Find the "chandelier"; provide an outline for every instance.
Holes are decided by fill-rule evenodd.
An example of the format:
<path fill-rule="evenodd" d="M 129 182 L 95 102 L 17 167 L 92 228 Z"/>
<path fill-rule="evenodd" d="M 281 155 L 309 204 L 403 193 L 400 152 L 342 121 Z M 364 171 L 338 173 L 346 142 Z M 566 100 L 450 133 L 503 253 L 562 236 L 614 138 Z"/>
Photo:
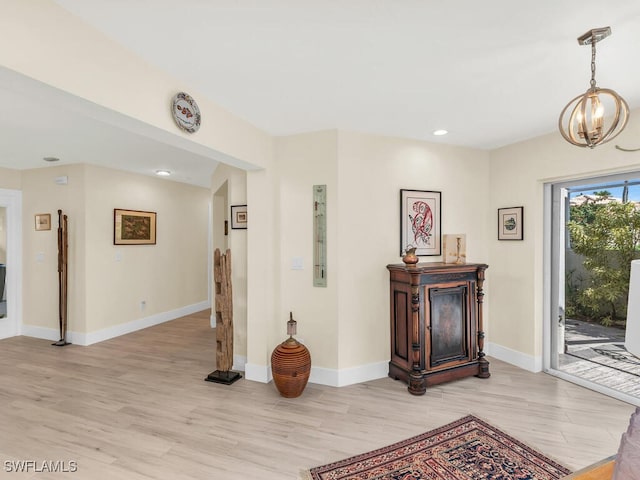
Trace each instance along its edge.
<path fill-rule="evenodd" d="M 591 77 L 589 89 L 583 94 L 576 97 L 567 104 L 562 111 L 559 118 L 559 129 L 564 139 L 576 146 L 593 148 L 598 145 L 608 142 L 617 136 L 625 127 L 628 121 L 629 111 L 627 103 L 614 90 L 596 87 L 595 73 L 596 43 L 610 35 L 611 31 L 610 27 L 604 27 L 590 30 L 578 38 L 578 44 L 583 45 L 591 45 L 592 54 L 591 59 Z M 606 124 L 605 120 L 610 120 L 610 124 Z"/>

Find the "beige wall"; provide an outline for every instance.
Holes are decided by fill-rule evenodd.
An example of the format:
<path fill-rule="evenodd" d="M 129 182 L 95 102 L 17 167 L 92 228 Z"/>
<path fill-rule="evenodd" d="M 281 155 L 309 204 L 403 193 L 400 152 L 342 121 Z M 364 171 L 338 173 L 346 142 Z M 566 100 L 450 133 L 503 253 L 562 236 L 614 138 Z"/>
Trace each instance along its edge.
<path fill-rule="evenodd" d="M 58 209 L 68 216 L 69 245 L 68 250 L 68 298 L 68 327 L 70 331 L 87 332 L 87 324 L 85 299 L 86 295 L 85 258 L 85 181 L 86 165 L 70 165 L 64 166 L 35 169 L 22 172 L 23 220 L 23 325 L 58 329 L 59 316 L 58 311 L 58 248 L 57 243 Z M 51 214 L 51 230 L 36 231 L 34 225 L 34 214 Z M 67 176 L 68 185 L 58 185 L 54 183 L 55 177 Z"/>
<path fill-rule="evenodd" d="M 543 308 L 544 264 L 544 245 L 543 241 L 544 221 L 543 185 L 547 182 L 574 179 L 627 171 L 640 171 L 640 153 L 625 153 L 614 148 L 616 144 L 629 148 L 638 148 L 640 144 L 640 112 L 632 112 L 629 126 L 620 136 L 611 142 L 591 150 L 573 146 L 564 141 L 557 132 L 502 148 L 491 152 L 490 187 L 490 206 L 491 230 L 497 232 L 497 208 L 517 206 L 524 206 L 524 241 L 511 242 L 497 241 L 493 233 L 489 242 L 491 267 L 488 273 L 491 287 L 491 317 L 489 325 L 489 341 L 507 349 L 501 353 L 508 358 L 513 353 L 511 361 L 531 369 L 540 369 L 542 354 L 543 317 L 546 313 Z"/>
<path fill-rule="evenodd" d="M 24 300 L 23 323 L 29 327 L 58 328 L 57 230 L 58 224 L 57 210 L 61 209 L 68 217 L 69 245 L 69 331 L 80 333 L 94 332 L 208 300 L 207 260 L 208 256 L 208 215 L 209 189 L 87 165 L 71 165 L 22 171 L 24 272 L 23 277 Z M 114 207 L 157 212 L 157 245 L 113 246 L 113 211 Z M 52 213 L 52 231 L 34 231 L 35 213 Z M 68 178 L 68 185 L 56 185 L 53 180 L 61 175 Z M 147 303 L 143 309 L 140 304 L 143 299 Z"/>
<path fill-rule="evenodd" d="M 95 331 L 134 320 L 206 301 L 208 297 L 208 260 L 209 190 L 180 183 L 92 166 L 86 166 L 85 187 L 86 226 L 85 230 L 86 258 L 86 279 L 87 331 Z M 113 208 L 149 211 L 157 212 L 157 245 L 113 245 Z"/>
<path fill-rule="evenodd" d="M 270 358 L 279 330 L 276 320 L 279 315 L 278 304 L 280 273 L 278 269 L 280 254 L 278 246 L 280 239 L 279 218 L 277 196 L 277 175 L 275 166 L 262 170 L 248 171 L 246 175 L 247 199 L 249 224 L 247 233 L 247 361 L 245 373 L 247 378 L 267 382 L 269 377 L 266 367 L 270 363 Z"/>
<path fill-rule="evenodd" d="M 213 192 L 213 201 L 212 218 L 216 225 L 212 225 L 212 240 L 214 249 L 218 248 L 224 253 L 228 247 L 228 232 L 231 228 L 229 223 L 228 188 L 227 189 L 228 183 L 225 181 L 222 185 Z M 225 221 L 227 226 L 227 232 L 225 235 Z"/>
<path fill-rule="evenodd" d="M 389 282 L 386 264 L 400 263 L 399 226 L 399 189 L 433 190 L 442 192 L 442 233 L 465 233 L 467 237 L 467 262 L 490 263 L 487 236 L 490 230 L 488 211 L 489 157 L 487 152 L 465 148 L 452 147 L 411 140 L 346 132 L 339 133 L 338 197 L 339 201 L 338 220 L 339 239 L 337 264 L 339 283 L 339 330 L 338 335 L 340 369 L 377 362 L 386 362 L 389 358 Z M 421 257 L 420 262 L 441 261 L 441 257 Z M 492 280 L 491 264 L 487 273 L 488 287 Z M 488 293 L 486 306 L 487 312 L 493 301 Z"/>
<path fill-rule="evenodd" d="M 615 142 L 591 151 L 567 145 L 557 133 L 489 152 L 351 132 L 321 132 L 275 139 L 229 113 L 100 34 L 50 0 L 5 0 L 0 23 L 0 41 L 21 47 L 0 49 L 0 66 L 77 96 L 71 107 L 82 111 L 93 101 L 93 115 L 158 140 L 254 170 L 245 173 L 222 165 L 213 176 L 212 191 L 203 193 L 156 180 L 80 165 L 17 172 L 0 168 L 0 187 L 24 191 L 24 324 L 57 328 L 56 231 L 34 232 L 33 214 L 51 212 L 53 219 L 59 207 L 69 215 L 72 240 L 70 282 L 70 329 L 86 333 L 207 298 L 206 271 L 202 271 L 201 254 L 206 255 L 206 227 L 197 220 L 219 186 L 228 181 L 228 205 L 248 203 L 250 227 L 245 231 L 230 231 L 229 246 L 234 252 L 234 292 L 236 312 L 236 353 L 247 356 L 248 368 L 264 373 L 274 346 L 283 338 L 288 311 L 293 310 L 300 323 L 300 334 L 312 352 L 314 366 L 334 372 L 388 362 L 388 275 L 384 265 L 399 261 L 399 192 L 400 188 L 442 191 L 442 233 L 467 233 L 467 261 L 488 262 L 486 302 L 488 341 L 508 351 L 536 359 L 541 356 L 543 307 L 543 185 L 545 181 L 640 169 L 639 156 L 614 150 L 614 143 L 637 148 L 640 129 L 633 113 L 629 127 Z M 328 185 L 329 229 L 329 281 L 327 289 L 311 287 L 312 215 L 309 207 L 312 184 Z M 115 247 L 110 244 L 113 207 L 157 210 L 159 244 L 155 247 Z M 188 136 L 175 128 L 167 106 L 172 95 L 184 88 L 198 99 L 204 122 L 197 136 Z M 525 241 L 500 243 L 495 239 L 497 207 L 525 206 Z M 304 271 L 291 271 L 292 256 L 303 257 Z M 53 185 L 53 176 L 68 175 L 68 186 Z"/>
<path fill-rule="evenodd" d="M 265 167 L 272 140 L 267 134 L 208 100 L 192 88 L 147 63 L 130 51 L 83 22 L 51 0 L 3 0 L 0 18 L 0 43 L 4 45 L 19 45 L 19 48 L 0 48 L 0 65 L 20 74 L 79 97 L 71 102 L 63 97 L 66 108 L 76 109 L 119 127 L 134 129 L 141 134 L 207 156 L 248 168 Z M 190 136 L 176 128 L 168 105 L 175 94 L 185 90 L 195 98 L 202 114 L 202 124 L 197 135 Z M 47 96 L 57 95 L 49 88 Z"/>
<path fill-rule="evenodd" d="M 0 167 L 0 188 L 12 190 L 20 190 L 21 186 L 21 175 L 19 171 Z"/>
<path fill-rule="evenodd" d="M 246 172 L 230 166 L 219 164 L 212 177 L 212 186 L 211 191 L 214 198 L 213 223 L 213 231 L 214 247 L 220 248 L 223 254 L 228 247 L 231 251 L 232 266 L 233 314 L 234 338 L 234 358 L 241 357 L 243 363 L 247 355 L 247 236 L 248 230 L 238 229 L 232 229 L 229 211 L 231 205 L 243 205 L 247 204 Z M 228 235 L 224 237 L 224 220 L 229 220 Z M 211 299 L 215 298 L 215 286 L 212 282 Z M 251 223 L 251 212 L 248 212 L 249 225 Z M 215 316 L 212 321 L 215 326 Z M 240 368 L 239 364 L 233 368 Z"/>
<path fill-rule="evenodd" d="M 279 233 L 276 246 L 280 284 L 274 329 L 269 344 L 271 350 L 286 338 L 286 325 L 291 311 L 297 323 L 298 337 L 303 340 L 311 351 L 315 366 L 334 369 L 339 368 L 338 347 L 338 295 L 340 284 L 338 254 L 341 243 L 338 225 L 338 182 L 337 131 L 332 130 L 278 138 L 276 144 L 276 157 L 278 177 L 276 193 Z M 313 185 L 327 185 L 327 287 L 313 287 L 313 241 Z M 292 270 L 292 262 L 295 256 L 303 259 L 303 270 Z"/>
<path fill-rule="evenodd" d="M 248 253 L 249 265 L 248 365 L 247 378 L 260 379 L 259 367 L 268 365 L 272 349 L 286 337 L 285 325 L 291 310 L 298 322 L 298 333 L 311 351 L 313 367 L 311 381 L 341 385 L 385 375 L 389 354 L 389 290 L 387 264 L 399 262 L 399 192 L 401 188 L 441 191 L 443 195 L 442 226 L 444 233 L 467 233 L 469 261 L 488 262 L 488 211 L 489 159 L 488 152 L 351 132 L 324 131 L 278 138 L 276 142 L 274 167 L 265 171 L 248 172 L 247 176 L 250 217 Z M 313 287 L 312 274 L 313 219 L 311 187 L 315 184 L 326 184 L 328 196 L 328 284 L 326 288 Z M 303 270 L 292 270 L 293 257 L 303 258 Z M 438 261 L 441 257 L 423 257 L 421 261 Z"/>
<path fill-rule="evenodd" d="M 243 168 L 269 167 L 272 157 L 272 137 L 206 99 L 195 90 L 155 68 L 66 11 L 51 0 L 4 0 L 4 14 L 0 18 L 0 39 L 6 44 L 20 44 L 20 49 L 0 49 L 0 79 L 8 89 L 17 88 L 22 93 L 63 105 L 69 109 L 165 143 Z M 128 289 L 108 288 L 109 293 L 121 293 L 116 313 L 111 305 L 106 309 L 98 287 L 93 288 L 101 268 L 113 275 L 127 263 L 134 269 L 129 250 L 122 249 L 122 260 L 114 267 L 114 253 L 103 244 L 104 227 L 101 213 L 94 217 L 87 213 L 87 239 L 73 247 L 79 250 L 95 241 L 98 250 L 74 251 L 74 255 L 86 255 L 87 264 L 74 273 L 75 289 L 87 288 L 91 312 L 83 312 L 85 307 L 78 303 L 69 327 L 87 331 L 155 312 L 173 303 L 188 302 L 201 295 L 173 288 L 168 296 L 163 285 L 155 295 L 148 283 L 138 284 L 132 279 L 139 278 L 134 272 Z M 188 135 L 175 127 L 168 106 L 174 94 L 186 90 L 197 99 L 203 118 L 202 126 L 196 135 Z M 175 243 L 162 259 L 156 259 L 140 246 L 138 250 L 143 263 L 161 279 L 167 264 L 173 268 L 173 276 L 183 274 L 184 260 Z M 141 200 L 136 204 L 152 203 L 136 197 L 135 189 L 114 185 L 114 190 L 101 197 L 86 190 L 87 212 L 103 211 L 109 200 Z M 27 198 L 33 193 L 27 216 L 36 208 L 57 208 L 59 191 L 55 191 L 48 204 L 43 192 L 37 192 L 37 183 L 47 184 L 46 173 L 28 173 Z M 33 252 L 50 247 L 41 236 L 25 239 L 29 246 L 25 253 L 29 275 L 50 268 L 48 253 L 36 266 Z M 51 326 L 51 305 L 45 304 L 25 311 L 25 323 L 35 326 Z M 241 353 L 247 336 L 241 318 L 246 316 L 246 293 L 239 280 L 236 289 L 239 324 L 237 340 Z M 0 187 L 20 189 L 20 174 L 0 168 Z M 235 187 L 231 203 L 246 203 L 246 179 Z M 238 232 L 231 247 L 236 251 L 246 249 L 247 232 Z M 69 209 L 76 223 L 83 203 L 70 200 Z M 200 279 L 182 278 L 188 289 L 199 290 Z M 246 272 L 246 254 L 239 255 L 237 273 Z M 87 186 L 101 190 L 89 168 Z M 187 229 L 186 242 L 199 237 Z M 148 301 L 143 312 L 137 311 L 141 300 Z M 174 209 L 167 205 L 165 210 L 172 215 Z M 110 312 L 122 316 L 109 319 Z M 140 179 L 145 191 L 147 180 Z M 177 268 L 173 259 L 181 259 Z M 133 96 L 121 93 L 135 91 Z M 164 226 L 158 225 L 160 235 Z"/>

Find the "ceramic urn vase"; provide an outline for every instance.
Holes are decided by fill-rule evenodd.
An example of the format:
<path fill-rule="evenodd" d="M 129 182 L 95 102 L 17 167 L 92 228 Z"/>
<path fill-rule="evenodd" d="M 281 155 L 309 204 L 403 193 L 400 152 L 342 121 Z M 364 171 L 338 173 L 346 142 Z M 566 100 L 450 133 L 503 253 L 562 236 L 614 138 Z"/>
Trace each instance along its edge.
<path fill-rule="evenodd" d="M 271 357 L 271 366 L 273 379 L 277 389 L 283 397 L 290 398 L 294 398 L 300 396 L 305 388 L 309 378 L 311 366 L 311 357 L 308 349 L 302 344 L 293 338 L 296 332 L 296 322 L 293 320 L 291 312 L 287 330 L 289 338 L 275 348 Z"/>

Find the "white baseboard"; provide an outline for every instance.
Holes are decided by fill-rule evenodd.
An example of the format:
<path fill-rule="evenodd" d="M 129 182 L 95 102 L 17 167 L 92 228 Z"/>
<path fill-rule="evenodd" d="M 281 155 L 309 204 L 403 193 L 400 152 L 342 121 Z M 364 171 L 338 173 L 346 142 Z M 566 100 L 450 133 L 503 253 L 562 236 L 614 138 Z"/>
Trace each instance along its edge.
<path fill-rule="evenodd" d="M 245 366 L 245 378 L 248 380 L 254 381 L 262 383 L 269 383 L 272 379 L 271 371 L 269 367 L 265 366 L 246 363 Z"/>
<path fill-rule="evenodd" d="M 245 356 L 237 355 L 234 354 L 233 359 L 233 361 L 232 370 L 239 371 L 245 371 L 246 367 L 247 360 Z"/>
<path fill-rule="evenodd" d="M 538 357 L 525 354 L 491 342 L 486 342 L 484 351 L 486 355 L 511 364 L 534 373 L 541 372 L 543 364 L 542 357 Z"/>
<path fill-rule="evenodd" d="M 21 335 L 53 341 L 57 341 L 60 340 L 60 330 L 51 328 L 28 325 L 21 325 Z M 80 334 L 68 331 L 67 334 L 67 341 L 73 344 L 82 345 L 86 334 Z"/>
<path fill-rule="evenodd" d="M 386 377 L 388 374 L 388 361 L 385 361 L 361 366 L 342 369 L 329 369 L 312 366 L 309 382 L 312 383 L 337 387 L 341 387 L 355 384 Z"/>
<path fill-rule="evenodd" d="M 67 333 L 67 339 L 71 344 L 86 346 L 140 330 L 204 310 L 210 307 L 208 300 L 198 303 L 153 315 L 103 329 L 94 332 L 84 333 L 69 331 Z M 59 339 L 59 330 L 50 328 L 27 325 L 22 325 L 22 335 L 50 340 L 54 341 Z"/>
<path fill-rule="evenodd" d="M 309 379 L 309 383 L 338 387 L 346 386 L 386 377 L 388 374 L 388 362 L 386 361 L 356 367 L 341 369 L 330 369 L 319 367 L 312 367 Z M 268 366 L 245 364 L 245 377 L 249 380 L 267 383 L 272 380 L 271 368 Z"/>

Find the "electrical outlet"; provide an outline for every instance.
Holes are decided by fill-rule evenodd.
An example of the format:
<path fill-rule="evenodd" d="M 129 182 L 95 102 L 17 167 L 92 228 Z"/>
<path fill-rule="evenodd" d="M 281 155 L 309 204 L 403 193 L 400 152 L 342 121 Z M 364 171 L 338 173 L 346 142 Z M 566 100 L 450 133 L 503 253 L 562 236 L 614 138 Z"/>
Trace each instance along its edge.
<path fill-rule="evenodd" d="M 141 311 L 145 309 L 146 305 L 146 300 L 142 300 L 140 303 L 140 309 Z"/>

